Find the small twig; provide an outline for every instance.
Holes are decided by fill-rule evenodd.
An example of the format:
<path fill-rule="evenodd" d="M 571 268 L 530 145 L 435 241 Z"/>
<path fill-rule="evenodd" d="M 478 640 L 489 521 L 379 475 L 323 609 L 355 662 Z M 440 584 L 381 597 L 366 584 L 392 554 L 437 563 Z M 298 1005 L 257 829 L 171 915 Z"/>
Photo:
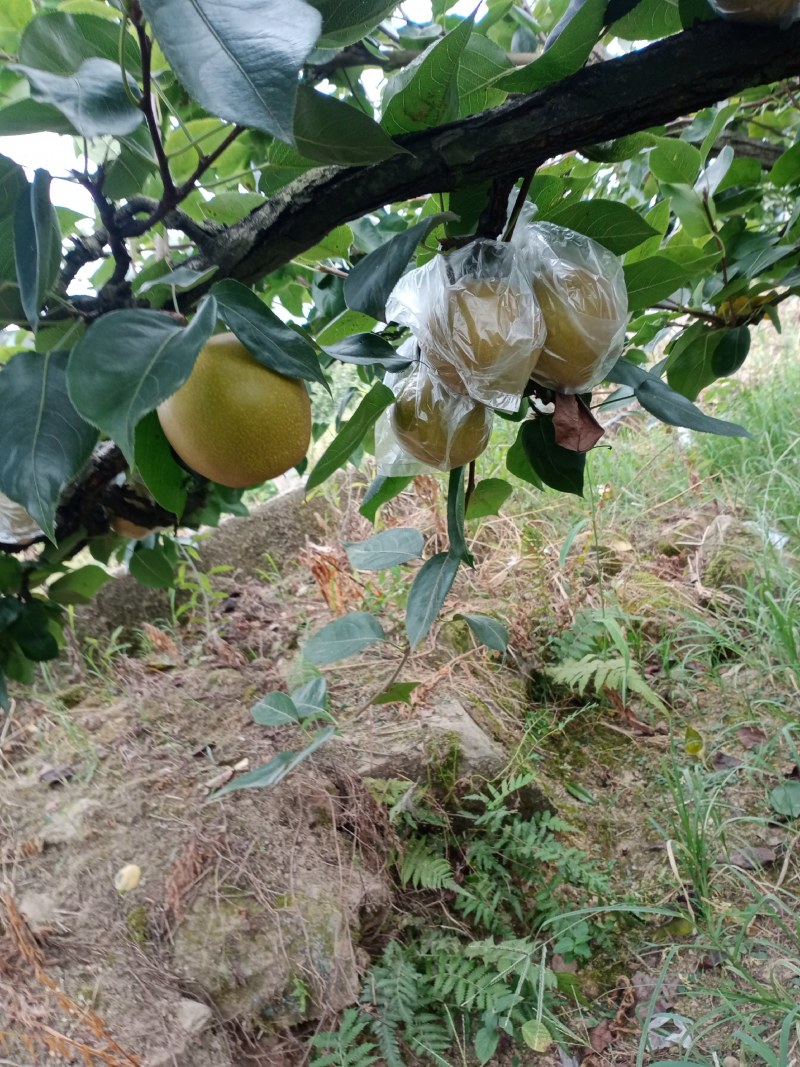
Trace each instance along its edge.
<path fill-rule="evenodd" d="M 353 714 L 353 718 L 358 718 L 369 710 L 377 696 L 389 689 L 397 679 L 411 656 L 411 649 L 409 646 L 404 653 L 396 668 L 388 680 L 379 687 Z"/>
<path fill-rule="evenodd" d="M 73 246 L 64 257 L 64 264 L 61 270 L 56 286 L 56 291 L 65 296 L 69 286 L 81 269 L 89 263 L 104 257 L 104 250 L 108 242 L 108 233 L 102 229 L 89 236 L 80 235 L 73 238 Z"/>
<path fill-rule="evenodd" d="M 525 201 L 533 180 L 534 174 L 532 173 L 524 177 L 521 185 L 505 231 L 502 239 L 507 242 L 511 240 Z"/>
<path fill-rule="evenodd" d="M 681 305 L 666 303 L 661 303 L 651 306 L 655 309 L 677 312 L 710 322 L 721 327 L 726 325 L 723 319 L 719 316 Z"/>
<path fill-rule="evenodd" d="M 97 209 L 108 236 L 108 241 L 115 264 L 114 272 L 104 288 L 113 289 L 124 282 L 132 261 L 126 245 L 116 226 L 115 211 L 114 206 L 102 192 L 104 174 L 101 166 L 94 178 L 85 175 L 78 171 L 72 172 L 79 184 L 88 191 Z"/>
<path fill-rule="evenodd" d="M 142 94 L 139 105 L 144 114 L 155 152 L 163 187 L 162 204 L 168 204 L 170 208 L 178 202 L 174 199 L 176 192 L 162 140 L 161 133 L 153 105 L 151 68 L 152 54 L 152 43 L 146 32 L 143 22 L 139 19 L 134 19 L 136 31 L 139 42 L 142 60 Z"/>

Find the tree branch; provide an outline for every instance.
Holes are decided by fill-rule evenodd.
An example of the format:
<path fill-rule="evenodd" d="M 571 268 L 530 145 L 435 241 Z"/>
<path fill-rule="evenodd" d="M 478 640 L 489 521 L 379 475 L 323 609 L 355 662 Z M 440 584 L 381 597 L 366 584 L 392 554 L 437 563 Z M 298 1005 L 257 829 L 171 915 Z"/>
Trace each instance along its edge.
<path fill-rule="evenodd" d="M 592 65 L 564 81 L 459 122 L 399 138 L 407 152 L 370 167 L 326 167 L 308 173 L 216 239 L 200 259 L 221 268 L 216 278 L 229 276 L 251 284 L 320 241 L 333 228 L 388 203 L 486 181 L 491 178 L 530 172 L 553 156 L 666 123 L 748 88 L 800 74 L 800 25 L 781 31 L 718 21 L 708 22 L 623 57 Z M 185 296 L 185 306 L 191 306 L 204 291 L 199 286 Z"/>

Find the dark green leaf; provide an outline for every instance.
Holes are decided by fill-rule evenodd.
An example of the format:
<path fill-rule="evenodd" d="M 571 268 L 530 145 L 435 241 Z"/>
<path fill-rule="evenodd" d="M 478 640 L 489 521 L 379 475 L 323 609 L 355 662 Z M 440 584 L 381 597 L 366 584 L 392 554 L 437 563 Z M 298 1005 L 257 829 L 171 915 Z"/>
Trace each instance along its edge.
<path fill-rule="evenodd" d="M 38 102 L 30 98 L 25 98 L 0 109 L 0 137 L 22 135 L 46 132 L 75 135 L 75 129 L 58 108 Z"/>
<path fill-rule="evenodd" d="M 656 234 L 656 230 L 636 211 L 622 203 L 603 199 L 588 199 L 555 207 L 541 215 L 542 219 L 580 232 L 600 243 L 617 255 L 623 254 Z"/>
<path fill-rule="evenodd" d="M 692 273 L 666 255 L 656 255 L 630 263 L 626 263 L 624 267 L 625 280 L 628 293 L 628 309 L 633 312 L 647 308 L 669 297 L 689 282 Z"/>
<path fill-rule="evenodd" d="M 707 0 L 679 0 L 679 11 L 681 19 L 681 23 L 684 28 L 690 28 L 695 22 L 700 21 L 712 20 L 718 17 L 709 4 Z M 694 1067 L 690 1063 L 684 1067 Z"/>
<path fill-rule="evenodd" d="M 406 150 L 395 144 L 382 127 L 356 106 L 352 106 L 332 96 L 305 86 L 299 86 L 295 115 L 294 138 L 298 151 L 305 157 L 323 163 L 346 165 L 364 165 L 381 161 Z"/>
<path fill-rule="evenodd" d="M 800 818 L 800 781 L 790 780 L 770 791 L 770 802 L 773 809 L 781 815 L 794 819 Z"/>
<path fill-rule="evenodd" d="M 211 113 L 241 125 L 262 130 L 291 143 L 299 71 L 319 35 L 322 20 L 318 12 L 302 0 L 249 0 L 244 4 L 221 3 L 217 0 L 141 0 L 141 6 L 169 63 L 191 95 Z"/>
<path fill-rule="evenodd" d="M 178 518 L 182 516 L 187 497 L 185 485 L 187 478 L 186 472 L 174 459 L 170 445 L 165 436 L 156 412 L 152 411 L 143 418 L 136 427 L 134 452 L 137 471 L 155 500 Z"/>
<path fill-rule="evenodd" d="M 375 697 L 372 702 L 373 705 L 383 705 L 395 703 L 410 703 L 411 694 L 421 684 L 418 682 L 394 682 L 386 689 Z"/>
<path fill-rule="evenodd" d="M 430 216 L 389 240 L 356 264 L 350 272 L 344 284 L 344 295 L 348 308 L 365 313 L 378 320 L 384 320 L 386 303 L 388 298 L 404 271 L 417 246 L 435 227 L 451 218 L 450 212 Z"/>
<path fill-rule="evenodd" d="M 524 446 L 523 435 L 527 422 L 523 422 L 514 443 L 509 450 L 506 457 L 506 467 L 511 474 L 541 490 L 544 490 L 544 483 L 532 466 L 529 460 Z"/>
<path fill-rule="evenodd" d="M 277 727 L 299 723 L 300 718 L 298 711 L 292 698 L 283 692 L 272 692 L 263 697 L 251 710 L 251 714 L 255 722 L 260 725 L 272 727 Z"/>
<path fill-rule="evenodd" d="M 140 125 L 144 117 L 142 111 L 131 102 L 124 88 L 121 69 L 116 63 L 105 59 L 86 59 L 74 74 L 61 75 L 21 65 L 13 66 L 29 79 L 34 99 L 41 103 L 56 107 L 82 136 L 90 139 L 102 135 L 124 136 L 130 134 Z"/>
<path fill-rule="evenodd" d="M 503 654 L 508 650 L 508 632 L 505 626 L 497 620 L 488 616 L 476 614 L 459 614 L 454 617 L 466 621 L 480 643 L 484 644 L 491 649 Z"/>
<path fill-rule="evenodd" d="M 737 328 L 726 330 L 712 354 L 711 361 L 712 370 L 717 377 L 722 377 L 732 375 L 744 364 L 750 349 L 751 338 L 748 326 L 742 326 Z"/>
<path fill-rule="evenodd" d="M 461 466 L 450 471 L 448 489 L 447 505 L 449 549 L 450 555 L 472 566 L 474 561 L 467 547 L 464 528 L 465 508 L 465 468 Z"/>
<path fill-rule="evenodd" d="M 383 504 L 393 499 L 401 493 L 413 480 L 413 476 L 392 477 L 378 476 L 370 485 L 359 509 L 360 513 L 372 523 L 374 523 L 379 507 Z"/>
<path fill-rule="evenodd" d="M 432 44 L 406 67 L 390 78 L 383 96 L 382 124 L 390 134 L 402 134 L 443 124 L 458 117 L 459 106 L 458 74 L 460 59 L 474 27 L 472 17 L 463 20 L 448 34 Z"/>
<path fill-rule="evenodd" d="M 0 419 L 0 490 L 25 508 L 52 541 L 54 537 L 54 516 L 61 490 L 80 472 L 98 438 L 98 433 L 79 416 L 69 399 L 66 379 L 67 353 L 21 353 L 0 369 L 0 410 L 13 413 L 13 419 Z"/>
<path fill-rule="evenodd" d="M 169 316 L 160 312 L 138 309 L 112 312 L 96 320 L 74 348 L 69 364 L 68 379 L 70 396 L 76 408 L 86 420 L 105 432 L 119 445 L 129 462 L 133 465 L 135 429 L 142 418 L 175 392 L 189 377 L 200 350 L 212 333 L 218 316 L 214 298 L 206 298 L 189 327 L 181 327 Z"/>
<path fill-rule="evenodd" d="M 18 617 L 8 628 L 9 635 L 15 640 L 23 654 L 32 661 L 39 662 L 55 659 L 58 655 L 58 643 L 51 629 L 51 615 L 39 601 L 30 601 L 22 604 Z"/>
<path fill-rule="evenodd" d="M 149 588 L 166 589 L 171 588 L 174 582 L 174 565 L 161 546 L 148 548 L 138 544 L 129 560 L 129 570 L 132 576 L 141 584 Z"/>
<path fill-rule="evenodd" d="M 217 270 L 216 265 L 200 272 L 187 267 L 179 267 L 160 276 L 146 281 L 139 286 L 138 290 L 142 295 L 156 287 L 162 286 L 180 292 L 189 291 L 213 275 Z"/>
<path fill-rule="evenodd" d="M 24 573 L 25 573 L 21 564 L 15 557 L 4 553 L 0 553 L 0 594 L 15 593 L 19 591 Z M 0 618 L 0 631 L 3 627 L 3 622 Z"/>
<path fill-rule="evenodd" d="M 466 520 L 473 520 L 498 514 L 503 505 L 513 492 L 513 487 L 503 479 L 497 478 L 482 479 L 476 484 L 466 509 Z"/>
<path fill-rule="evenodd" d="M 521 426 L 520 437 L 525 454 L 533 469 L 543 483 L 558 491 L 582 496 L 585 464 L 585 454 L 566 449 L 556 443 L 552 416 L 539 416 L 533 420 L 528 420 Z"/>
<path fill-rule="evenodd" d="M 390 14 L 396 6 L 396 0 L 319 0 L 309 0 L 312 6 L 319 11 L 323 19 L 322 36 L 318 47 L 340 48 L 359 40 Z"/>
<path fill-rule="evenodd" d="M 360 403 L 354 413 L 325 451 L 308 478 L 306 486 L 307 491 L 321 484 L 346 463 L 384 409 L 394 402 L 394 395 L 391 390 L 381 382 L 376 382 Z"/>
<path fill-rule="evenodd" d="M 336 662 L 354 655 L 373 644 L 386 638 L 384 631 L 377 617 L 365 612 L 354 612 L 333 621 L 317 632 L 302 645 L 304 658 L 318 666 Z"/>
<path fill-rule="evenodd" d="M 404 370 L 410 365 L 408 360 L 398 355 L 396 349 L 382 337 L 371 333 L 361 333 L 350 336 L 337 343 L 324 346 L 323 351 L 333 358 L 343 362 L 369 366 L 379 364 L 388 371 L 396 372 Z"/>
<path fill-rule="evenodd" d="M 607 376 L 607 380 L 633 389 L 637 399 L 643 408 L 665 423 L 725 436 L 750 436 L 744 428 L 733 423 L 707 416 L 683 395 L 674 391 L 660 378 L 648 371 L 621 358 Z"/>
<path fill-rule="evenodd" d="M 505 51 L 482 33 L 478 32 L 472 35 L 467 42 L 461 57 L 458 68 L 458 116 L 462 118 L 499 105 L 505 100 L 507 93 L 494 84 L 502 73 L 512 68 L 512 64 Z M 451 209 L 455 210 L 451 199 Z"/>
<path fill-rule="evenodd" d="M 120 139 L 120 154 L 106 168 L 103 184 L 103 193 L 111 200 L 127 199 L 141 192 L 149 178 L 158 168 L 152 141 L 146 126 L 141 126 L 128 137 Z"/>
<path fill-rule="evenodd" d="M 94 15 L 52 12 L 37 15 L 26 27 L 18 52 L 18 60 L 22 65 L 57 74 L 66 75 L 75 73 L 85 60 L 98 57 L 118 63 L 120 31 L 117 23 Z M 124 40 L 126 68 L 136 76 L 141 71 L 141 58 L 135 38 L 127 33 Z"/>
<path fill-rule="evenodd" d="M 453 584 L 460 565 L 460 560 L 447 553 L 439 553 L 428 560 L 417 574 L 409 593 L 406 617 L 406 631 L 410 645 L 413 649 L 423 640 L 440 611 Z"/>
<path fill-rule="evenodd" d="M 29 187 L 22 167 L 6 156 L 0 155 L 0 217 L 7 217 L 13 215 L 18 197 Z"/>
<path fill-rule="evenodd" d="M 0 632 L 6 629 L 18 618 L 22 609 L 22 601 L 14 597 L 0 597 Z"/>
<path fill-rule="evenodd" d="M 217 300 L 218 314 L 260 364 L 288 377 L 316 381 L 328 388 L 313 344 L 300 332 L 283 323 L 254 292 L 239 282 L 230 279 L 214 284 L 210 293 Z"/>
<path fill-rule="evenodd" d="M 88 604 L 103 585 L 112 578 L 111 573 L 104 568 L 93 564 L 89 564 L 69 572 L 49 585 L 47 592 L 50 599 L 59 604 L 65 605 L 72 604 Z"/>
<path fill-rule="evenodd" d="M 668 357 L 666 363 L 666 374 L 670 387 L 693 402 L 702 390 L 716 379 L 716 374 L 713 368 L 713 355 L 723 336 L 723 330 L 709 327 L 702 323 L 696 322 L 682 332 L 668 349 Z"/>
<path fill-rule="evenodd" d="M 773 166 L 769 176 L 772 183 L 778 186 L 784 186 L 794 184 L 800 181 L 800 144 L 795 144 L 781 155 Z"/>
<path fill-rule="evenodd" d="M 40 310 L 47 294 L 57 275 L 60 258 L 60 234 L 58 220 L 50 200 L 50 187 L 51 177 L 47 171 L 39 169 L 35 172 L 33 181 L 28 188 L 28 195 L 19 195 L 14 215 L 14 251 L 20 298 L 28 321 L 33 331 L 37 330 Z"/>
<path fill-rule="evenodd" d="M 420 531 L 410 528 L 391 528 L 361 542 L 345 544 L 348 559 L 355 569 L 366 570 L 378 570 L 401 564 L 420 557 L 424 547 L 424 537 Z"/>
<path fill-rule="evenodd" d="M 606 15 L 607 0 L 579 0 L 571 5 L 568 12 L 556 28 L 545 52 L 531 63 L 498 79 L 497 86 L 509 92 L 529 93 L 575 73 L 584 66 L 600 36 Z"/>
<path fill-rule="evenodd" d="M 213 794 L 212 799 L 217 799 L 229 793 L 246 788 L 264 788 L 276 785 L 301 763 L 334 736 L 336 729 L 333 725 L 318 731 L 311 743 L 298 753 L 282 752 L 266 764 L 233 780 Z"/>

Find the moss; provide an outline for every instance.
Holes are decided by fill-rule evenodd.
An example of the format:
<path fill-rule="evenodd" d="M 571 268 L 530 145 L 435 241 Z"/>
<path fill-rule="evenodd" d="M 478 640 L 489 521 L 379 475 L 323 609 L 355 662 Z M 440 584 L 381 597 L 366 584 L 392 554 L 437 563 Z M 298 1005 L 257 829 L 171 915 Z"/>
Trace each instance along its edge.
<path fill-rule="evenodd" d="M 439 644 L 458 655 L 462 655 L 469 651 L 472 646 L 472 641 L 468 624 L 462 619 L 453 619 L 445 621 L 439 628 Z"/>
<path fill-rule="evenodd" d="M 57 696 L 58 701 L 68 710 L 77 706 L 83 702 L 88 692 L 88 687 L 80 682 L 58 691 Z"/>
<path fill-rule="evenodd" d="M 126 923 L 130 940 L 137 944 L 145 944 L 150 940 L 149 931 L 149 915 L 147 907 L 142 904 L 133 908 L 126 916 Z"/>
<path fill-rule="evenodd" d="M 427 762 L 428 784 L 434 795 L 444 800 L 452 798 L 455 793 L 462 761 L 461 742 L 459 735 L 452 730 L 438 735 L 427 742 L 425 748 Z"/>
<path fill-rule="evenodd" d="M 627 614 L 652 619 L 657 616 L 663 618 L 665 623 L 674 615 L 684 615 L 691 606 L 691 599 L 683 588 L 648 571 L 642 570 L 635 570 L 629 572 L 615 582 L 614 587 L 620 605 Z"/>

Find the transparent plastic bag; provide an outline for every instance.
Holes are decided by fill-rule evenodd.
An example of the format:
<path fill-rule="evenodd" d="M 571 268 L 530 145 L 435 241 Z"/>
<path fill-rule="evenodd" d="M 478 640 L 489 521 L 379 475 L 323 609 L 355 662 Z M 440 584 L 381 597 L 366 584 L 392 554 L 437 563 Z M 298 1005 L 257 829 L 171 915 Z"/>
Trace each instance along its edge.
<path fill-rule="evenodd" d="M 392 424 L 392 407 L 383 410 L 376 423 L 375 430 L 375 455 L 378 475 L 388 477 L 416 476 L 427 472 L 429 467 L 417 459 L 406 450 L 396 436 Z M 400 373 L 389 373 L 385 375 L 384 382 L 397 396 L 404 378 L 416 373 L 419 363 L 415 362 L 413 367 Z M 417 343 L 414 337 L 410 337 L 397 348 L 398 355 L 413 361 L 417 353 Z"/>
<path fill-rule="evenodd" d="M 419 363 L 393 383 L 397 402 L 388 410 L 388 434 L 385 427 L 376 431 L 376 452 L 379 464 L 379 473 L 395 475 L 421 472 L 412 466 L 415 461 L 444 472 L 469 463 L 484 451 L 490 439 L 493 419 L 491 409 L 467 396 L 450 392 L 423 364 Z"/>
<path fill-rule="evenodd" d="M 545 336 L 544 321 L 533 292 L 527 260 L 514 246 L 498 241 L 479 239 L 448 256 L 438 255 L 420 268 L 407 273 L 397 285 L 387 304 L 387 317 L 411 328 L 421 348 L 421 360 L 446 388 L 503 411 L 516 411 L 521 397 L 542 350 Z"/>
<path fill-rule="evenodd" d="M 541 385 L 568 394 L 585 392 L 601 381 L 622 353 L 628 314 L 627 293 L 622 266 L 618 258 L 602 245 L 575 231 L 547 222 L 533 223 L 518 227 L 513 242 L 526 252 L 533 277 L 533 287 L 545 320 L 547 336 L 542 354 L 530 376 Z"/>
<path fill-rule="evenodd" d="M 773 24 L 785 28 L 800 18 L 800 0 L 710 0 L 711 7 L 723 18 L 750 23 Z"/>
<path fill-rule="evenodd" d="M 25 509 L 4 494 L 0 493 L 0 542 L 8 544 L 24 544 L 41 536 L 43 532 Z"/>

